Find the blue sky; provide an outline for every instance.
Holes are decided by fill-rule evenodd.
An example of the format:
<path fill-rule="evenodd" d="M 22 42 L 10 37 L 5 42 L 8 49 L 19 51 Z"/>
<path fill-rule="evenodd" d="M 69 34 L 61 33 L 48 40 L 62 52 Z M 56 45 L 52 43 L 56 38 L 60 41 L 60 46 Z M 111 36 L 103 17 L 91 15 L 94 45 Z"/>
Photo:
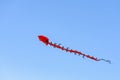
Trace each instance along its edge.
<path fill-rule="evenodd" d="M 0 80 L 119 80 L 120 68 L 120 10 L 120 1 L 118 0 L 61 0 L 0 0 L 0 58 Z M 53 43 L 61 43 L 64 47 L 68 47 L 96 57 L 99 58 L 103 58 L 111 60 L 112 64 L 109 64 L 103 61 L 97 62 L 87 58 L 83 59 L 82 57 L 73 54 L 67 53 L 58 49 L 53 48 L 49 46 L 45 46 L 44 44 L 39 41 L 37 37 L 39 35 L 44 35 L 48 37 Z"/>

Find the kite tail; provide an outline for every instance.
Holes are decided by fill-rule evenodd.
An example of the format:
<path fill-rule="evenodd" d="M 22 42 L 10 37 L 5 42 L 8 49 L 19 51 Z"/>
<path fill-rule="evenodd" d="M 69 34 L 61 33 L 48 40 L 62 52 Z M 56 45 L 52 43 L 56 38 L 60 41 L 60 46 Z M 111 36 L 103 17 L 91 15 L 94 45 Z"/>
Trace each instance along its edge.
<path fill-rule="evenodd" d="M 74 50 L 67 48 L 63 48 L 65 47 L 60 45 L 62 44 L 59 44 L 50 42 L 48 42 L 49 45 L 55 47 L 53 48 L 57 48 L 63 50 L 67 52 L 74 53 L 76 56 L 76 54 L 81 55 L 84 57 L 82 58 L 86 57 L 93 60 L 97 61 L 101 61 L 102 60 L 106 62 L 111 63 L 111 61 L 109 60 L 103 59 L 99 59 L 89 55 L 85 54 L 82 53 L 82 52 L 75 50 Z"/>
<path fill-rule="evenodd" d="M 111 61 L 110 60 L 102 59 L 98 59 L 98 61 L 101 61 L 102 60 L 111 64 Z"/>

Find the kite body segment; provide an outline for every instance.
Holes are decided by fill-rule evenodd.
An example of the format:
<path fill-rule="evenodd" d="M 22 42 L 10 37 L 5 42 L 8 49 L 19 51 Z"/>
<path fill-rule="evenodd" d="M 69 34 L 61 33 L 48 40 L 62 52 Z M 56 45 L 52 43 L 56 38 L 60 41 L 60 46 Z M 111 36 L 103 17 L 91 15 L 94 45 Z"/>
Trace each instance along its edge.
<path fill-rule="evenodd" d="M 65 51 L 68 52 L 76 54 L 81 55 L 84 57 L 82 58 L 86 57 L 96 61 L 101 61 L 102 60 L 106 62 L 111 63 L 111 61 L 109 60 L 103 59 L 99 59 L 89 55 L 85 54 L 82 53 L 82 52 L 75 50 L 67 48 L 63 48 L 65 47 L 60 45 L 62 44 L 58 44 L 50 42 L 49 43 L 49 38 L 45 37 L 47 36 L 40 35 L 39 37 L 38 35 L 38 39 L 46 45 L 49 45 L 55 47 L 53 48 L 57 48 Z"/>
<path fill-rule="evenodd" d="M 46 37 L 42 35 L 38 36 L 38 37 L 40 41 L 41 41 L 46 45 L 48 45 L 49 41 L 50 40 Z"/>

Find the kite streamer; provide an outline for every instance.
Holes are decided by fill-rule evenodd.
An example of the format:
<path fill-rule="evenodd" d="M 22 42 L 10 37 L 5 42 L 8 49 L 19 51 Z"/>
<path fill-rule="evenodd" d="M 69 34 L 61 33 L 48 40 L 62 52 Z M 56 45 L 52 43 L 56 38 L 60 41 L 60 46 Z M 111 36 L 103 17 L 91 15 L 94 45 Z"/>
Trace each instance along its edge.
<path fill-rule="evenodd" d="M 102 60 L 106 62 L 111 63 L 111 61 L 109 60 L 103 59 L 99 59 L 89 55 L 85 54 L 82 53 L 82 52 L 75 50 L 67 48 L 66 49 L 63 45 L 62 47 L 61 44 L 60 44 L 49 42 L 49 38 L 45 37 L 47 36 L 40 35 L 39 37 L 38 35 L 38 39 L 46 45 L 49 45 L 54 47 L 55 48 L 61 49 L 61 50 L 72 53 L 80 55 L 84 58 L 85 57 L 86 57 L 93 60 L 97 61 L 101 61 Z"/>

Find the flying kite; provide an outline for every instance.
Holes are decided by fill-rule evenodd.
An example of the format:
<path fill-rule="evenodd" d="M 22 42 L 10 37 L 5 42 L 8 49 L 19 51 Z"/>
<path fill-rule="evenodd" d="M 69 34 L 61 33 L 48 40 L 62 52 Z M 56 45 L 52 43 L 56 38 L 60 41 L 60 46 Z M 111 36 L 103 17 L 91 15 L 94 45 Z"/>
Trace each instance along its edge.
<path fill-rule="evenodd" d="M 53 48 L 57 48 L 65 51 L 68 52 L 76 54 L 83 56 L 83 58 L 86 57 L 93 60 L 97 61 L 101 61 L 102 60 L 106 62 L 111 63 L 111 61 L 109 60 L 103 59 L 99 59 L 89 55 L 83 53 L 79 51 L 67 48 L 63 48 L 65 47 L 60 45 L 62 44 L 58 44 L 50 42 L 49 43 L 49 38 L 45 37 L 47 36 L 40 35 L 39 34 L 38 39 L 46 45 L 49 45 L 55 47 Z"/>

